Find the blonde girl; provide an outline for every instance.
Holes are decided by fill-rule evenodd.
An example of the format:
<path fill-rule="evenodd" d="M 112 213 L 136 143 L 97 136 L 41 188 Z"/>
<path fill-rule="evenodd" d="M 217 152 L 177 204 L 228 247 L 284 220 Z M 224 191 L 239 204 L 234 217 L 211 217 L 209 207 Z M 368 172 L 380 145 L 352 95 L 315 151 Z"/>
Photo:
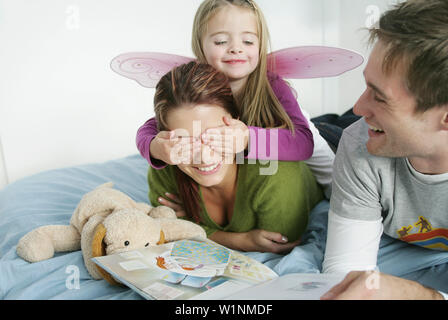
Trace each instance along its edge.
<path fill-rule="evenodd" d="M 268 71 L 268 62 L 269 34 L 264 16 L 256 3 L 251 0 L 205 0 L 198 9 L 194 20 L 192 36 L 192 49 L 199 62 L 208 63 L 227 76 L 241 116 L 237 119 L 224 118 L 224 126 L 205 131 L 200 138 L 200 142 L 208 145 L 225 157 L 244 151 L 245 158 L 250 159 L 290 161 L 301 161 L 309 159 L 313 154 L 314 143 L 308 122 L 302 113 L 295 96 L 286 82 L 274 73 Z M 138 131 L 136 140 L 139 151 L 155 169 L 160 169 L 169 164 L 177 164 L 186 159 L 172 158 L 173 150 L 181 144 L 188 154 L 193 155 L 195 141 L 186 139 L 173 139 L 174 132 L 158 130 L 156 118 L 151 118 Z M 331 172 L 332 157 L 324 165 L 318 164 L 315 169 L 310 166 L 316 176 L 321 175 L 319 170 L 324 171 L 327 177 Z M 166 194 L 174 203 L 160 197 L 160 203 L 170 206 L 177 211 L 183 210 L 177 203 L 179 199 L 175 195 Z M 326 181 L 327 187 L 332 182 Z M 320 163 L 323 157 L 319 156 Z"/>
<path fill-rule="evenodd" d="M 227 76 L 234 96 L 241 112 L 240 120 L 226 119 L 226 126 L 220 127 L 221 136 L 202 134 L 202 143 L 206 143 L 223 153 L 230 152 L 234 154 L 246 150 L 246 158 L 253 159 L 292 161 L 299 161 L 309 159 L 313 152 L 313 136 L 290 87 L 274 73 L 268 72 L 267 57 L 269 42 L 269 34 L 263 14 L 257 4 L 250 0 L 205 0 L 198 8 L 193 25 L 192 46 L 194 53 L 200 62 L 208 63 Z M 147 121 L 137 132 L 137 147 L 153 168 L 161 168 L 168 164 L 176 164 L 176 159 L 171 159 L 172 149 L 179 142 L 171 139 L 172 133 L 165 131 L 158 132 L 155 118 Z M 244 141 L 242 150 L 235 145 L 229 150 L 224 142 L 229 137 L 236 136 L 238 141 Z M 264 145 L 259 137 L 264 137 L 272 143 Z"/>

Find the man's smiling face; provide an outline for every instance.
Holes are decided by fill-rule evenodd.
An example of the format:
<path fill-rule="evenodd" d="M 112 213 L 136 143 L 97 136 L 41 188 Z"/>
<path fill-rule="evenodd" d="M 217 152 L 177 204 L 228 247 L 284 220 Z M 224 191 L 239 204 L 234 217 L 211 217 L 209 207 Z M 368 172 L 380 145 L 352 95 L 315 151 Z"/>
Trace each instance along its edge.
<path fill-rule="evenodd" d="M 416 100 L 405 84 L 405 67 L 400 63 L 388 74 L 383 73 L 383 65 L 386 49 L 380 40 L 374 47 L 364 72 L 367 88 L 355 105 L 354 112 L 363 117 L 369 126 L 367 148 L 369 152 L 374 155 L 388 157 L 427 157 L 436 152 L 433 140 L 437 133 L 440 120 L 437 107 L 420 114 L 416 112 Z"/>

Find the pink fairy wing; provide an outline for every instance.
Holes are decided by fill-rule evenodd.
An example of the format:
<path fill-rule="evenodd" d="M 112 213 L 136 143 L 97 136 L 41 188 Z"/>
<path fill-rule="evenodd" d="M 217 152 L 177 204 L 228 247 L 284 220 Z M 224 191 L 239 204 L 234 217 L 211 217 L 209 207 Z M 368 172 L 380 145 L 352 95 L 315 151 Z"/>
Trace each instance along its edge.
<path fill-rule="evenodd" d="M 123 76 L 134 80 L 144 87 L 153 88 L 156 86 L 161 77 L 175 67 L 189 62 L 195 60 L 192 58 L 171 54 L 152 52 L 131 52 L 122 54 L 114 58 L 111 62 L 111 67 L 113 71 Z"/>
<path fill-rule="evenodd" d="M 270 66 L 270 70 L 282 77 L 292 79 L 301 79 L 327 77 L 337 76 L 347 71 L 354 69 L 363 63 L 364 58 L 359 54 L 349 50 L 339 48 L 322 46 L 302 46 L 289 48 L 273 52 L 268 57 L 268 66 Z"/>

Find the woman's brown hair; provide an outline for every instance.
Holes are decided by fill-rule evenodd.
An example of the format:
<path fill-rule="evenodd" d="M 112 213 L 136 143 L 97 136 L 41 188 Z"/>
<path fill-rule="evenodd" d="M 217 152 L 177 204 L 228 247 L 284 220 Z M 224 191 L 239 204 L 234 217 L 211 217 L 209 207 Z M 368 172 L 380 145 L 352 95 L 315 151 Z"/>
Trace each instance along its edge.
<path fill-rule="evenodd" d="M 171 110 L 182 107 L 189 106 L 193 107 L 197 105 L 205 104 L 223 107 L 233 118 L 238 118 L 239 114 L 226 76 L 209 65 L 205 63 L 199 63 L 194 61 L 175 68 L 170 72 L 163 76 L 157 85 L 154 100 L 154 108 L 159 130 L 169 130 L 167 123 L 167 116 Z M 193 179 L 176 167 L 176 176 L 179 192 L 179 196 L 183 204 L 187 217 L 199 222 L 200 220 L 200 198 L 198 185 Z"/>

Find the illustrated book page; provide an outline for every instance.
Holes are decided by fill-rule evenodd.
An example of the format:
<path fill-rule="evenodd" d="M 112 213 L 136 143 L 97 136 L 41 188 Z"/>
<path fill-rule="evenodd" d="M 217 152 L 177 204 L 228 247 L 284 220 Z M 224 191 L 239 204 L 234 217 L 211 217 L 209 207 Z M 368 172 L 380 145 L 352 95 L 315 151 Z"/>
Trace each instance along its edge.
<path fill-rule="evenodd" d="M 278 277 L 276 273 L 261 263 L 238 252 L 224 247 L 208 239 L 204 241 L 192 239 L 178 241 L 133 251 L 98 257 L 92 259 L 95 263 L 113 276 L 115 280 L 129 287 L 147 299 L 168 300 L 175 300 L 198 299 L 215 300 L 230 297 L 240 290 L 271 280 Z"/>
<path fill-rule="evenodd" d="M 334 286 L 343 280 L 345 276 L 344 274 L 322 274 L 300 273 L 290 273 L 264 283 L 241 290 L 229 298 L 233 300 L 317 300 Z"/>

